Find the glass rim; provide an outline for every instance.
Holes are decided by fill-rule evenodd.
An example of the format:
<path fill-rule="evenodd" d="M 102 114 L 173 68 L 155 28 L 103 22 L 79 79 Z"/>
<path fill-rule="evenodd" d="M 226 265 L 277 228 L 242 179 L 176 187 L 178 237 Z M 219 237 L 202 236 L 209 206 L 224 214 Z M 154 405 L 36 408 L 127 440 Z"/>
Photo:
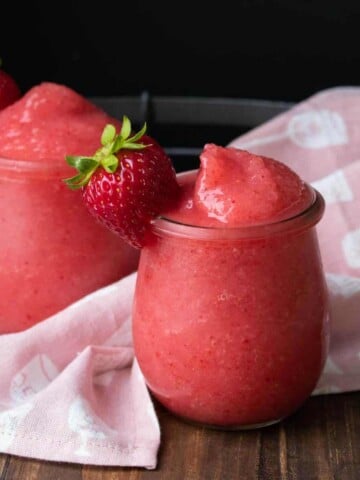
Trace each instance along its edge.
<path fill-rule="evenodd" d="M 306 187 L 313 193 L 313 200 L 306 208 L 295 214 L 280 220 L 272 222 L 265 222 L 249 225 L 230 227 L 223 227 L 203 226 L 188 224 L 177 221 L 165 216 L 159 216 L 151 222 L 153 233 L 159 236 L 167 236 L 199 240 L 215 241 L 252 239 L 259 238 L 263 238 L 287 232 L 294 232 L 308 229 L 317 224 L 321 219 L 324 213 L 325 207 L 325 201 L 321 193 L 309 184 L 305 182 Z"/>
<path fill-rule="evenodd" d="M 69 168 L 66 163 L 65 158 L 63 163 L 56 161 L 52 162 L 28 160 L 18 159 L 14 159 L 0 155 L 0 171 L 5 171 L 5 172 L 22 174 L 27 175 L 27 174 L 34 175 L 39 174 L 39 178 L 42 178 L 45 174 L 51 178 L 52 176 L 57 177 L 61 174 L 65 174 L 69 172 Z"/>

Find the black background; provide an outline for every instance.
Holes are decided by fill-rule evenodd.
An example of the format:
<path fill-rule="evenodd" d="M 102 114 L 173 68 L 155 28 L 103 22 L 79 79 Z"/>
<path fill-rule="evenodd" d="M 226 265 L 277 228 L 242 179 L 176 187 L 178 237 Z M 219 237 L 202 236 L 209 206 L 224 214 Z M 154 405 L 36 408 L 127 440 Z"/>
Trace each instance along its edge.
<path fill-rule="evenodd" d="M 157 2 L 153 1 L 101 2 L 94 0 L 93 4 L 82 2 L 68 2 L 35 1 L 22 4 L 15 2 L 2 4 L 0 20 L 0 56 L 3 60 L 3 67 L 16 78 L 23 91 L 43 81 L 52 81 L 65 84 L 87 96 L 138 94 L 145 90 L 158 95 L 186 95 L 251 98 L 298 101 L 322 89 L 342 85 L 358 85 L 360 81 L 360 1 L 255 0 L 198 2 L 180 1 Z"/>

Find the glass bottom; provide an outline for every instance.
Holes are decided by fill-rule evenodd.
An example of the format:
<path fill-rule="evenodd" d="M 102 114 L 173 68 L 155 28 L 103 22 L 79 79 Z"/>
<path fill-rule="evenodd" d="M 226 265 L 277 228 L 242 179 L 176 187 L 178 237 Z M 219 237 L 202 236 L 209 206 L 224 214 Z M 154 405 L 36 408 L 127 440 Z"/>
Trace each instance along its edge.
<path fill-rule="evenodd" d="M 282 418 L 284 417 L 273 420 L 251 424 L 241 425 L 221 425 L 211 424 L 200 422 L 195 421 L 186 417 L 170 412 L 175 416 L 181 420 L 185 422 L 194 426 L 202 427 L 215 430 L 228 431 L 239 431 L 252 430 L 259 429 L 271 426 L 280 422 L 284 419 Z"/>

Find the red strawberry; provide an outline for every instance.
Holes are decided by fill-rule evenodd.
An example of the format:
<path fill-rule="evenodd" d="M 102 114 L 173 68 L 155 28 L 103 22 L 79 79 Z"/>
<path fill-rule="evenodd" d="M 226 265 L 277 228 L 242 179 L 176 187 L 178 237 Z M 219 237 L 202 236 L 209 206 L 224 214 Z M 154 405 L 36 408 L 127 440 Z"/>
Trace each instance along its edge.
<path fill-rule="evenodd" d="M 160 145 L 150 136 L 145 135 L 146 125 L 137 133 L 131 137 L 131 124 L 129 119 L 124 116 L 120 133 L 116 135 L 116 128 L 112 125 L 107 125 L 102 134 L 101 141 L 102 147 L 97 150 L 93 157 L 66 156 L 67 163 L 77 169 L 79 174 L 65 181 L 71 189 L 83 188 L 83 201 L 91 213 L 111 230 L 115 232 L 134 247 L 141 248 L 146 242 L 151 220 L 175 200 L 179 192 L 179 186 L 176 179 L 176 174 L 170 159 Z"/>
<path fill-rule="evenodd" d="M 0 68 L 0 110 L 4 109 L 6 107 L 14 102 L 20 98 L 21 94 L 20 89 L 13 77 L 6 72 Z M 0 66 L 1 68 L 1 58 L 0 60 Z"/>

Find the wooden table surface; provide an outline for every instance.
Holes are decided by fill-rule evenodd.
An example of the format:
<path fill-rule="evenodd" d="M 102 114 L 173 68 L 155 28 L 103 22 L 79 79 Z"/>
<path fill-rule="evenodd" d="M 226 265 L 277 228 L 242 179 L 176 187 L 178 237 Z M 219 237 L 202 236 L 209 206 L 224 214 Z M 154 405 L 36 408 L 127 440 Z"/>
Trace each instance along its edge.
<path fill-rule="evenodd" d="M 310 398 L 299 411 L 279 424 L 258 430 L 238 432 L 227 432 L 211 430 L 187 424 L 174 417 L 160 406 L 156 406 L 160 421 L 162 433 L 162 441 L 159 453 L 157 469 L 149 471 L 141 468 L 104 468 L 39 461 L 6 455 L 0 455 L 0 480 L 183 480 L 360 480 L 360 392 L 351 393 L 319 396 Z"/>

